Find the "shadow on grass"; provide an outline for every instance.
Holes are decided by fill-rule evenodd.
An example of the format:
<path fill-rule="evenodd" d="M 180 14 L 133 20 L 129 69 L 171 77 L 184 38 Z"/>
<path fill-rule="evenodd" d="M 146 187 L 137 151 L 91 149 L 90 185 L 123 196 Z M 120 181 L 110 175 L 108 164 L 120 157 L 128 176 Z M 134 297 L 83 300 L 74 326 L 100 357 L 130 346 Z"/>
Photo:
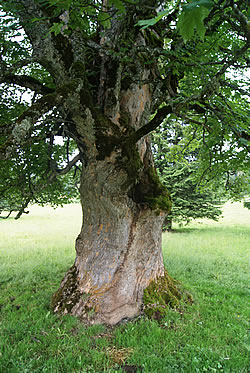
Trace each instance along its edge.
<path fill-rule="evenodd" d="M 166 233 L 174 233 L 172 234 L 181 233 L 194 233 L 192 232 L 197 231 L 200 229 L 198 228 L 175 228 L 177 229 L 173 229 L 169 230 L 163 232 Z"/>
<path fill-rule="evenodd" d="M 209 234 L 210 233 L 219 233 L 223 231 L 230 231 L 230 233 L 235 234 L 243 233 L 247 234 L 249 232 L 248 231 L 247 227 L 243 226 L 209 226 L 211 227 L 203 225 L 205 226 L 200 225 L 202 226 L 192 227 L 185 227 L 175 228 L 169 231 L 162 232 L 164 233 L 177 234 L 181 234 L 186 233 L 184 234 L 199 233 L 203 233 L 205 232 Z"/>

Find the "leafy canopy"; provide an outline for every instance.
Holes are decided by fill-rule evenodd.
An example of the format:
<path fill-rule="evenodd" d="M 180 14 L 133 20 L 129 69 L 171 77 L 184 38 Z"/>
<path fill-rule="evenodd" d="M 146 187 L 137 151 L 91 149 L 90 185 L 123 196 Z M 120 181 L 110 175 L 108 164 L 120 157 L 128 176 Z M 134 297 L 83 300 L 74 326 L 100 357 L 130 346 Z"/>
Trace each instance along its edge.
<path fill-rule="evenodd" d="M 171 134 L 171 120 L 181 123 L 184 129 L 177 144 L 169 150 L 175 162 L 182 162 L 186 154 L 195 151 L 199 166 L 196 171 L 197 180 L 208 181 L 226 179 L 225 184 L 232 187 L 234 196 L 241 195 L 249 166 L 249 102 L 248 87 L 249 58 L 247 53 L 249 46 L 249 26 L 246 1 L 216 0 L 193 0 L 185 2 L 177 0 L 163 1 L 147 0 L 143 1 L 131 0 L 1 0 L 0 37 L 1 52 L 0 67 L 0 148 L 2 156 L 0 167 L 0 207 L 13 204 L 23 211 L 29 202 L 60 204 L 76 194 L 72 185 L 78 185 L 78 176 L 87 156 L 84 152 L 84 144 L 79 142 L 72 120 L 64 108 L 69 95 L 60 89 L 65 82 L 61 75 L 64 67 L 73 76 L 71 57 L 80 56 L 84 66 L 74 77 L 73 85 L 68 84 L 68 93 L 77 89 L 78 79 L 83 87 L 87 86 L 88 94 L 94 103 L 100 89 L 101 71 L 106 62 L 121 69 L 121 89 L 126 90 L 137 84 L 148 84 L 152 93 L 151 120 L 131 135 L 131 141 L 137 141 L 160 126 L 165 121 L 164 132 Z M 144 68 L 151 72 L 149 80 L 145 82 L 142 72 Z M 142 44 L 137 44 L 138 35 L 144 40 Z M 53 53 L 59 60 L 49 59 Z"/>

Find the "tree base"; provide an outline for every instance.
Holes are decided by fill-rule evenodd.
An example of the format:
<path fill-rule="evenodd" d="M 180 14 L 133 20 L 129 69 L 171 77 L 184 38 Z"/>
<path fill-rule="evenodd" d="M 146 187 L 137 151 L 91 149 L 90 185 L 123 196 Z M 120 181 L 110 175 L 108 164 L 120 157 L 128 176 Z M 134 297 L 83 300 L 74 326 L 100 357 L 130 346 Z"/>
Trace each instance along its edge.
<path fill-rule="evenodd" d="M 76 316 L 83 322 L 89 324 L 101 324 L 114 325 L 120 322 L 122 319 L 127 318 L 131 319 L 139 315 L 141 311 L 140 303 L 136 302 L 129 302 L 110 312 L 103 312 L 99 303 L 99 297 L 105 295 L 98 291 L 90 293 L 85 293 L 80 290 L 80 285 L 78 279 L 77 270 L 74 264 L 68 271 L 57 292 L 52 296 L 51 307 L 53 312 L 64 315 L 69 314 Z"/>
<path fill-rule="evenodd" d="M 88 293 L 81 292 L 78 280 L 76 267 L 73 265 L 62 282 L 58 291 L 52 297 L 51 307 L 55 313 L 64 314 L 71 314 L 77 316 L 83 322 L 89 324 L 102 324 L 113 325 L 117 324 L 124 319 L 130 319 L 143 314 L 151 318 L 159 320 L 163 318 L 169 308 L 179 308 L 181 300 L 191 303 L 193 300 L 191 294 L 181 288 L 180 284 L 176 281 L 165 271 L 164 276 L 160 276 L 156 280 L 152 280 L 149 285 L 144 291 L 143 298 L 133 303 L 130 302 L 108 313 L 103 311 L 99 305 L 97 293 Z"/>

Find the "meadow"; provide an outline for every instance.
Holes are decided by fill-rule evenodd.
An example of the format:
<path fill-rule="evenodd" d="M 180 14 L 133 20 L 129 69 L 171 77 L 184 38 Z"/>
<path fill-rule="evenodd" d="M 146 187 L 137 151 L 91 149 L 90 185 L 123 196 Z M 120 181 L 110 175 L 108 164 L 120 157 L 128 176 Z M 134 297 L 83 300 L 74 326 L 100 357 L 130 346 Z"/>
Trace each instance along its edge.
<path fill-rule="evenodd" d="M 250 245 L 250 212 L 239 203 L 227 203 L 224 208 L 224 217 L 218 223 L 209 221 L 196 222 L 170 233 L 163 233 L 163 250 L 165 263 L 169 273 L 181 282 L 188 291 L 192 293 L 194 300 L 193 305 L 184 305 L 178 310 L 169 310 L 160 324 L 155 320 L 140 317 L 133 321 L 111 328 L 100 325 L 88 327 L 81 324 L 76 318 L 68 316 L 60 317 L 51 313 L 50 306 L 51 295 L 57 289 L 64 274 L 74 261 L 74 241 L 80 229 L 81 221 L 81 209 L 79 205 L 70 205 L 54 210 L 49 207 L 32 206 L 29 214 L 16 221 L 12 218 L 7 220 L 0 219 L 0 373 L 45 372 L 57 373 L 80 372 L 150 372 L 154 373 L 171 372 L 248 372 L 248 340 L 247 329 L 248 309 L 247 305 L 248 293 L 248 256 Z"/>

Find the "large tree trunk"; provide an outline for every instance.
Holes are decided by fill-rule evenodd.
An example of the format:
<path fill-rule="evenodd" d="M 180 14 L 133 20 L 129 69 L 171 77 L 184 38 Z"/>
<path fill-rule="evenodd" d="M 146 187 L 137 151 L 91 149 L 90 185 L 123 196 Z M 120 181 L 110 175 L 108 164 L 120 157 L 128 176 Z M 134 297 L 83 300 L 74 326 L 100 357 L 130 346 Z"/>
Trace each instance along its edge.
<path fill-rule="evenodd" d="M 144 149 L 144 168 L 140 182 L 129 182 L 132 176 L 130 172 L 122 167 L 122 162 L 114 152 L 103 160 L 92 160 L 83 170 L 81 188 L 81 200 L 83 211 L 83 223 L 81 231 L 76 241 L 76 261 L 66 275 L 52 301 L 54 311 L 66 314 L 70 313 L 94 323 L 105 323 L 113 325 L 125 318 L 132 318 L 140 313 L 142 305 L 143 292 L 151 282 L 164 275 L 164 270 L 161 243 L 161 228 L 169 203 L 167 192 L 163 190 L 152 165 L 147 170 L 145 166 L 151 156 L 145 156 L 145 148 L 149 146 L 148 141 L 142 141 L 137 151 Z M 163 199 L 165 204 L 163 209 Z"/>
<path fill-rule="evenodd" d="M 104 54 L 100 54 L 101 64 L 95 96 L 86 83 L 75 89 L 67 102 L 69 115 L 71 119 L 74 136 L 81 154 L 85 154 L 80 190 L 83 213 L 83 225 L 79 236 L 76 241 L 76 261 L 66 275 L 52 301 L 54 312 L 70 313 L 92 322 L 114 324 L 125 318 L 132 318 L 141 312 L 144 291 L 152 281 L 165 276 L 161 244 L 161 229 L 163 220 L 171 205 L 168 193 L 160 182 L 154 167 L 152 153 L 149 139 L 146 135 L 153 129 L 146 127 L 153 109 L 153 96 L 154 87 L 148 84 L 148 80 L 155 76 L 154 66 L 149 69 L 143 62 L 132 69 L 139 79 L 132 79 L 130 70 L 126 73 L 127 66 Z M 114 20 L 113 34 L 100 40 L 101 45 L 111 38 L 115 46 L 117 42 L 117 32 L 124 32 L 119 20 Z M 79 60 L 71 66 L 70 72 L 73 78 L 78 77 L 86 70 Z M 146 42 L 136 29 L 131 28 L 136 44 L 143 47 Z M 163 120 L 166 114 L 164 111 L 164 116 L 157 116 L 158 121 Z M 93 87 L 97 82 L 91 81 Z"/>

